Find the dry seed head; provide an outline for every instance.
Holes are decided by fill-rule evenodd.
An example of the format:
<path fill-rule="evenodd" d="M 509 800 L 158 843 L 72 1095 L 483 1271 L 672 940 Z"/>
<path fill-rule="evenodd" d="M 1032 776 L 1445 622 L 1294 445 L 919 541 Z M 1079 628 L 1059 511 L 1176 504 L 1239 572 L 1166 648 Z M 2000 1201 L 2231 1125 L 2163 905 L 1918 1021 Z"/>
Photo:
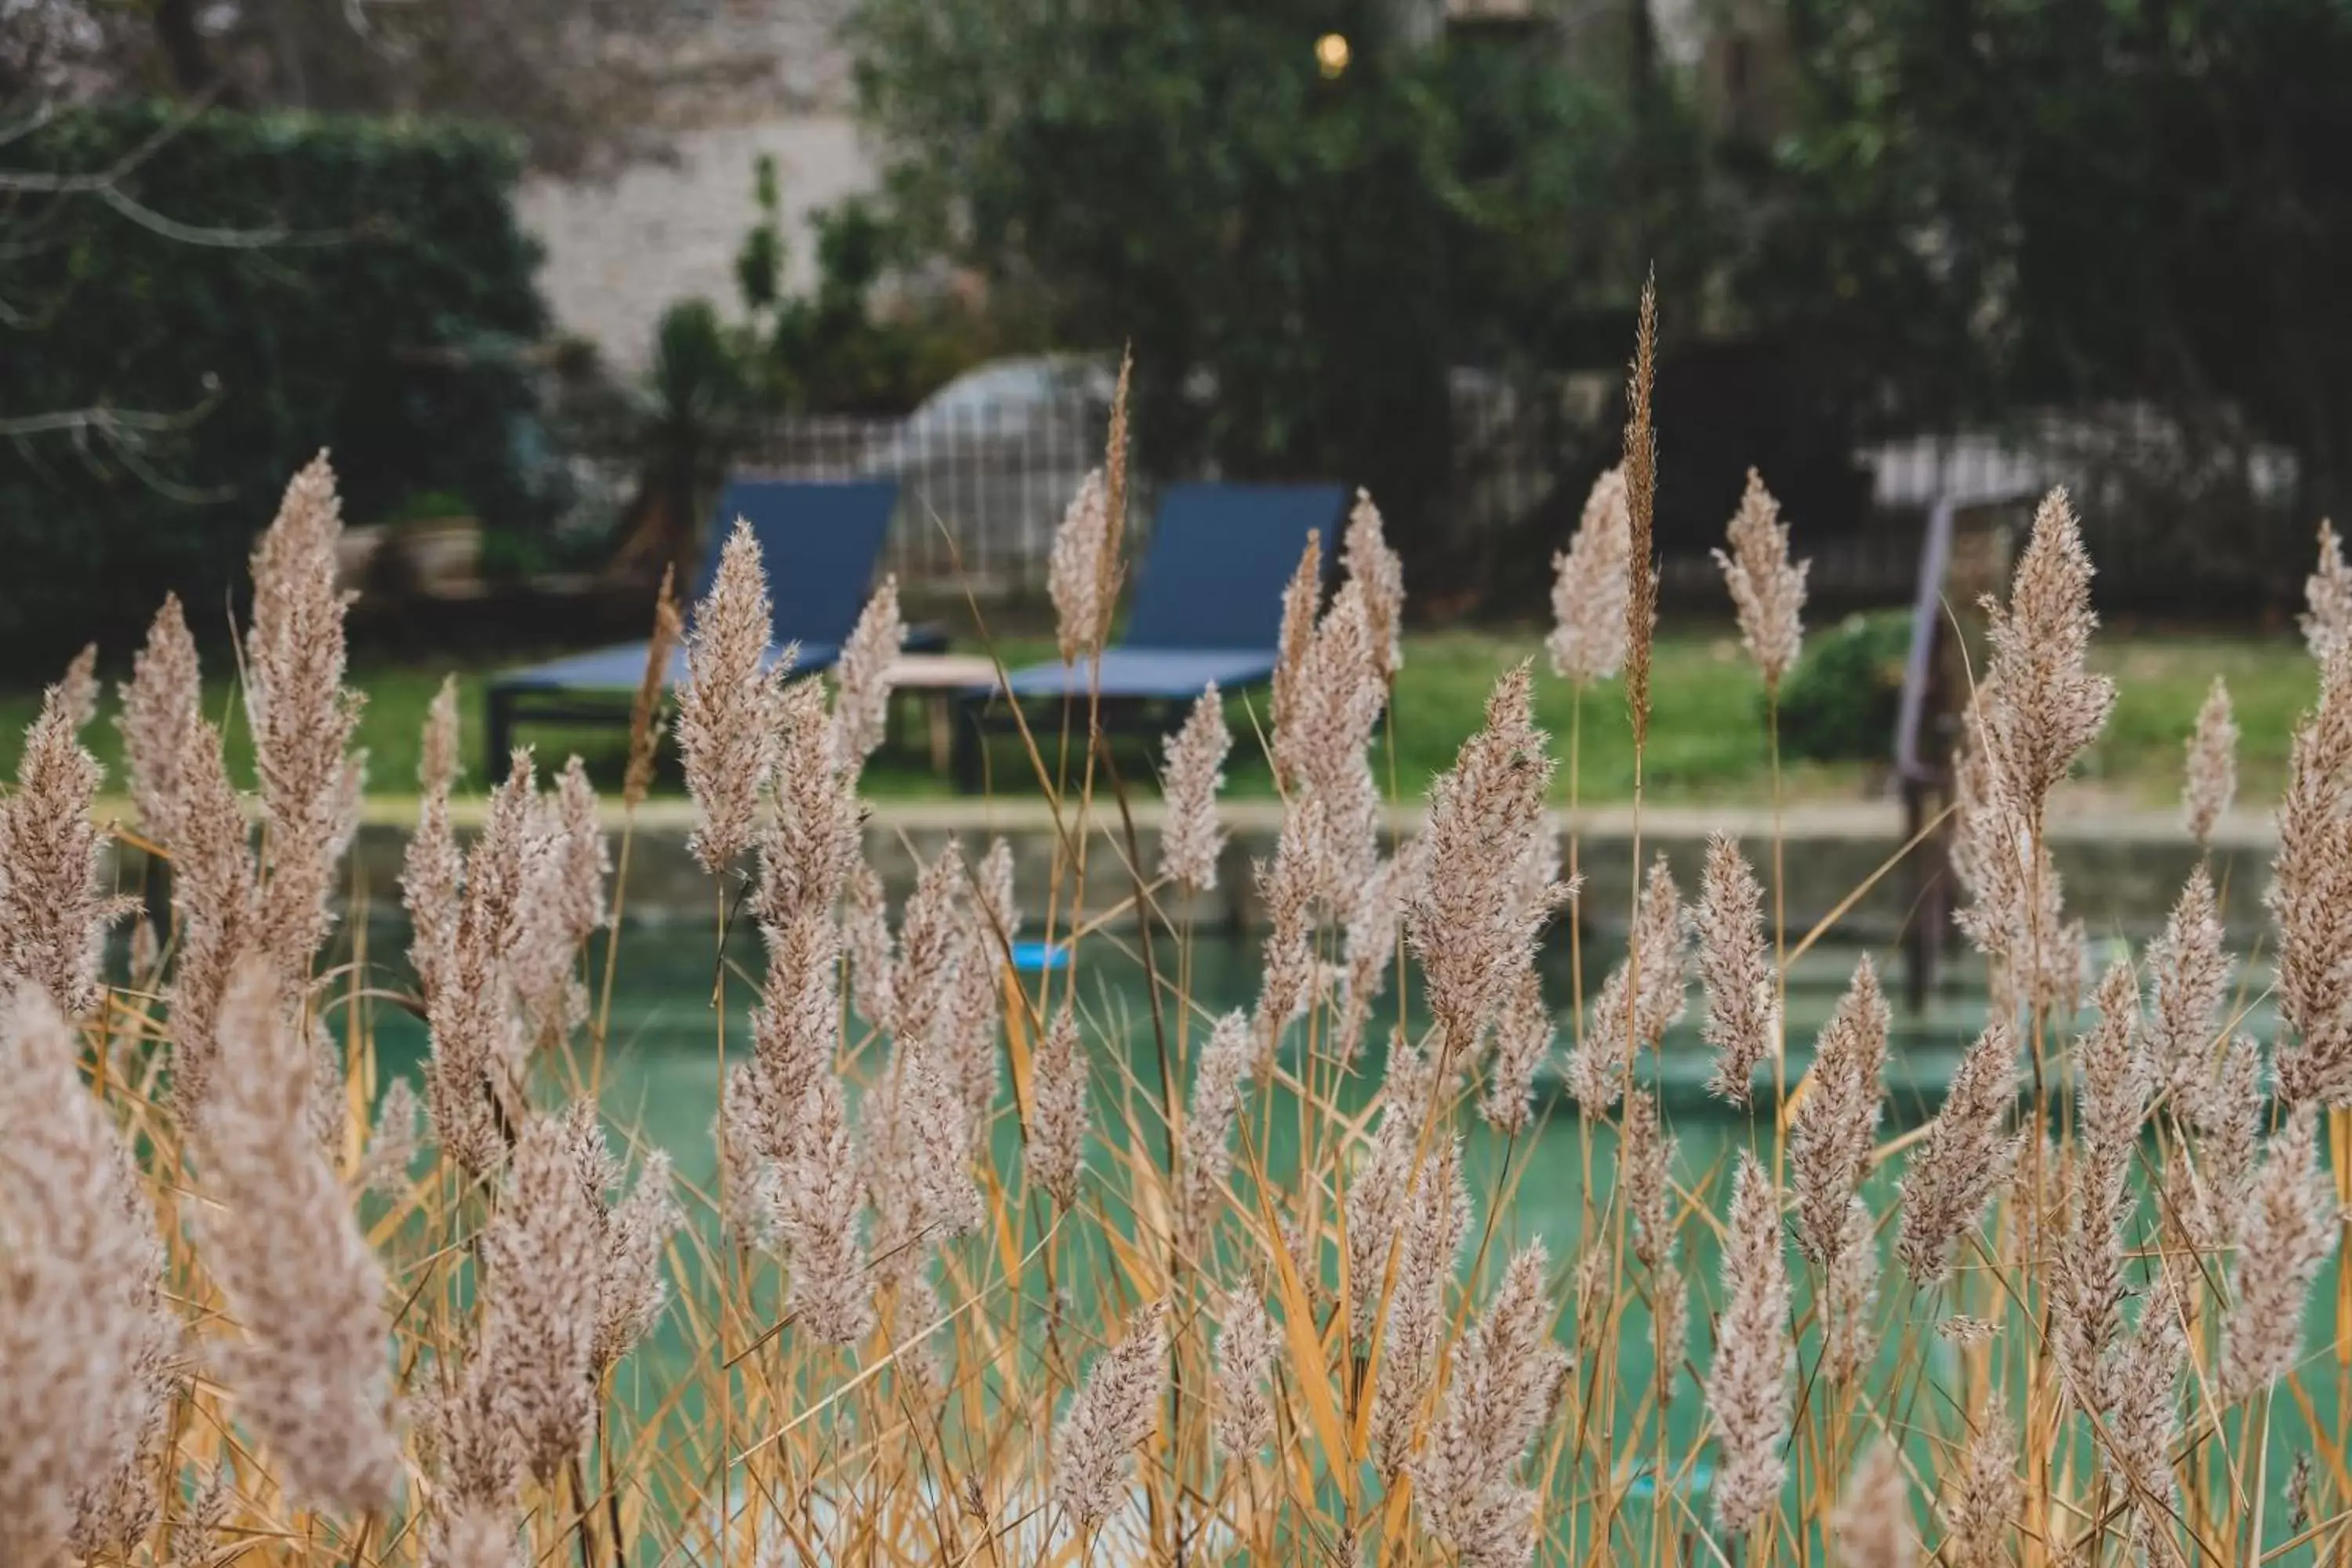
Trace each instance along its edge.
<path fill-rule="evenodd" d="M 1568 551 L 1554 553 L 1553 626 L 1546 641 L 1553 673 L 1584 686 L 1613 677 L 1623 668 L 1627 644 L 1631 540 L 1623 467 L 1612 467 L 1595 479 Z"/>
<path fill-rule="evenodd" d="M 1213 1429 L 1218 1450 L 1230 1459 L 1251 1459 L 1276 1439 L 1274 1407 L 1266 1385 L 1274 1374 L 1276 1338 L 1263 1301 L 1254 1286 L 1246 1286 L 1228 1295 L 1214 1348 L 1215 1411 Z"/>
<path fill-rule="evenodd" d="M 208 1205 L 199 1215 L 205 1258 L 242 1334 L 222 1351 L 240 1418 L 273 1450 L 278 1475 L 293 1495 L 320 1503 L 360 1509 L 386 1501 L 398 1488 L 402 1468 L 392 1429 L 384 1277 L 332 1164 L 310 1131 L 310 1042 L 297 1018 L 289 1016 L 272 967 L 255 954 L 234 965 L 219 1019 L 223 1048 L 199 1132 Z"/>
<path fill-rule="evenodd" d="M 2193 868 L 2159 938 L 2148 948 L 2145 962 L 2156 979 L 2147 1030 L 2147 1058 L 2157 1082 L 2169 1086 L 2179 1103 L 2187 1104 L 2210 1079 L 2231 970 L 2209 871 L 2201 865 Z"/>
<path fill-rule="evenodd" d="M 227 778 L 220 735 L 199 719 L 185 742 L 173 868 L 173 894 L 180 950 L 170 991 L 174 1102 L 184 1124 L 192 1125 L 200 1118 L 220 1048 L 217 1024 L 232 959 L 248 941 L 256 893 L 256 877 L 243 803 Z"/>
<path fill-rule="evenodd" d="M 1847 1224 L 1849 1206 L 1866 1172 L 1884 1100 L 1884 1075 L 1890 1013 L 1867 955 L 1859 962 L 1850 985 L 1819 1039 L 1806 1094 L 1791 1119 L 1790 1158 L 1798 1204 L 1797 1239 L 1801 1254 L 1818 1267 L 1827 1267 L 1834 1258 Z"/>
<path fill-rule="evenodd" d="M 176 595 L 167 595 L 150 629 L 143 648 L 134 656 L 132 679 L 119 688 L 121 706 L 114 721 L 122 740 L 127 784 L 147 837 L 171 847 L 178 842 L 184 750 L 202 712 L 198 655 Z"/>
<path fill-rule="evenodd" d="M 1508 1136 L 1524 1131 L 1530 1123 L 1532 1089 L 1536 1072 L 1549 1055 L 1556 1031 L 1551 1012 L 1544 998 L 1538 973 L 1532 964 L 1519 971 L 1496 1020 L 1486 1090 L 1480 1110 L 1490 1125 Z"/>
<path fill-rule="evenodd" d="M 331 925 L 336 864 L 355 824 L 354 764 L 349 751 L 362 700 L 344 687 L 346 595 L 336 585 L 338 545 L 342 528 L 334 477 L 323 452 L 290 481 L 277 517 L 262 536 L 253 556 L 254 607 L 247 637 L 246 703 L 266 834 L 268 897 L 257 908 L 261 938 L 289 987 L 301 981 Z"/>
<path fill-rule="evenodd" d="M 1632 366 L 1623 456 L 1629 523 L 1629 590 L 1627 603 L 1626 688 L 1636 752 L 1646 741 L 1650 710 L 1649 682 L 1652 646 L 1657 617 L 1657 588 L 1653 540 L 1656 477 L 1656 447 L 1652 405 L 1656 363 L 1656 300 L 1654 276 L 1645 281 L 1640 302 L 1635 355 Z"/>
<path fill-rule="evenodd" d="M 2342 1212 L 2332 1184 L 2319 1168 L 2315 1114 L 2308 1105 L 2299 1107 L 2271 1141 L 2248 1200 L 2232 1281 L 2231 1307 L 2225 1325 L 2220 1394 L 2229 1402 L 2242 1399 L 2292 1371 L 2302 1349 L 2304 1316 L 2317 1272 L 2335 1247 Z"/>
<path fill-rule="evenodd" d="M 1789 1333 L 1789 1284 L 1782 1247 L 1779 1196 L 1767 1172 L 1748 1151 L 1740 1151 L 1723 1259 L 1724 1307 L 1706 1391 L 1706 1404 L 1719 1452 L 1711 1495 L 1717 1526 L 1728 1534 L 1740 1535 L 1776 1504 L 1786 1472 L 1784 1453 L 1792 1417 L 1795 1352 Z"/>
<path fill-rule="evenodd" d="M 1790 563 L 1790 530 L 1779 518 L 1779 506 L 1754 468 L 1749 468 L 1741 502 L 1727 528 L 1730 552 L 1714 552 L 1734 601 L 1743 642 L 1761 672 L 1768 693 L 1775 693 L 1796 662 L 1801 640 L 1801 614 L 1809 563 Z"/>
<path fill-rule="evenodd" d="M 162 1298 L 163 1247 L 127 1149 L 100 1100 L 86 1089 L 76 1066 L 82 1045 L 47 994 L 28 984 L 0 1003 L 0 1415 L 9 1437 L 0 1447 L 0 1560 L 37 1563 L 57 1560 L 70 1532 L 79 1544 L 105 1544 L 153 1515 L 156 1394 L 167 1394 L 177 1327 Z"/>
<path fill-rule="evenodd" d="M 78 732 L 95 719 L 100 695 L 100 687 L 96 676 L 98 645 L 93 642 L 85 645 L 70 661 L 57 684 L 61 704 L 74 730 Z"/>
<path fill-rule="evenodd" d="M 1907 1485 L 1896 1450 L 1883 1439 L 1874 1444 L 1855 1469 L 1830 1521 L 1833 1562 L 1841 1568 L 1907 1568 L 1918 1561 L 1917 1542 L 1913 1529 Z"/>
<path fill-rule="evenodd" d="M 1543 1290 L 1548 1258 L 1538 1240 L 1513 1258 L 1488 1311 L 1465 1336 L 1431 1440 L 1411 1466 L 1416 1501 L 1432 1533 L 1453 1547 L 1465 1562 L 1485 1564 L 1525 1563 L 1532 1554 L 1535 1504 L 1515 1477 L 1550 1406 L 1568 1359 L 1548 1332 L 1553 1308 Z"/>
<path fill-rule="evenodd" d="M 1672 1184 L 1672 1167 L 1678 1143 L 1664 1132 L 1655 1099 L 1648 1090 L 1636 1089 L 1626 1097 L 1621 1132 L 1621 1176 L 1635 1258 L 1654 1271 L 1670 1264 L 1675 1252 L 1675 1197 Z"/>
<path fill-rule="evenodd" d="M 1322 560 L 1319 531 L 1309 531 L 1298 563 L 1284 591 L 1276 668 L 1271 680 L 1270 716 L 1277 738 L 1292 726 L 1302 700 L 1306 667 L 1316 638 L 1317 620 L 1322 596 Z M 1288 784 L 1286 749 L 1277 745 L 1275 760 L 1278 781 Z"/>
<path fill-rule="evenodd" d="M 101 892 L 100 872 L 106 846 L 94 822 L 93 806 L 101 774 L 97 763 L 80 744 L 59 689 L 51 687 L 46 695 L 41 713 L 26 732 L 15 793 L 0 799 L 0 985 L 29 984 L 43 987 L 71 1016 L 87 1013 L 99 1003 L 99 971 L 105 928 L 121 907 Z"/>
<path fill-rule="evenodd" d="M 1092 1532 L 1125 1500 L 1136 1448 L 1152 1433 L 1165 1382 L 1166 1336 L 1164 1304 L 1153 1303 L 1134 1315 L 1123 1342 L 1097 1358 L 1054 1434 L 1052 1501 L 1081 1538 Z"/>
<path fill-rule="evenodd" d="M 2323 520 L 2318 528 L 2317 561 L 2315 571 L 2306 580 L 2306 610 L 2299 620 L 2311 655 L 2324 666 L 2352 643 L 2352 569 L 2347 569 L 2343 544 L 2329 521 Z"/>
<path fill-rule="evenodd" d="M 1086 476 L 1066 510 L 1052 544 L 1048 568 L 1048 593 L 1056 613 L 1058 647 L 1063 663 L 1073 665 L 1099 650 L 1108 629 L 1110 614 L 1110 508 L 1103 471 L 1097 468 Z"/>
<path fill-rule="evenodd" d="M 2097 620 L 2089 602 L 2093 569 L 2064 489 L 2053 488 L 2037 510 L 2030 541 L 2015 572 L 2008 605 L 1988 605 L 1992 652 L 1987 683 L 1991 697 L 1983 715 L 1990 762 L 2037 837 L 2043 800 L 2104 727 L 2116 698 L 2112 680 L 2085 671 L 2084 659 Z"/>
<path fill-rule="evenodd" d="M 1940 1553 L 1951 1568 L 2007 1568 L 2006 1543 L 2023 1499 L 2016 1432 L 1998 1393 L 1988 1403 L 1974 1435 L 1958 1458 L 1957 1475 L 1945 1484 L 1939 1504 L 1948 1531 Z"/>
<path fill-rule="evenodd" d="M 1196 1247 L 1203 1244 L 1223 1201 L 1232 1157 L 1231 1142 L 1237 1124 L 1241 1083 L 1251 1067 L 1252 1039 L 1247 1017 L 1237 1009 L 1219 1017 L 1202 1053 L 1183 1126 L 1182 1233 Z"/>
<path fill-rule="evenodd" d="M 2174 1205 L 2190 1243 L 2201 1252 L 2231 1249 L 2238 1244 L 2264 1110 L 2262 1059 L 2259 1045 L 2251 1036 L 2236 1036 L 2222 1055 L 2218 1076 L 2210 1076 L 2183 1099 L 2189 1120 L 2198 1132 L 2192 1163 L 2177 1155 L 2173 1167 L 2187 1171 L 2189 1189 L 2186 1200 Z"/>
<path fill-rule="evenodd" d="M 791 1272 L 787 1306 L 802 1330 L 823 1342 L 846 1345 L 866 1334 L 875 1320 L 867 1286 L 866 1251 L 859 1232 L 859 1216 L 865 1199 L 837 1081 L 828 1070 L 808 1081 L 788 1120 L 788 1144 L 775 1174 L 775 1232 L 786 1250 Z"/>
<path fill-rule="evenodd" d="M 2230 696 L 2224 679 L 2217 674 L 2200 710 L 2187 748 L 2183 804 L 2185 826 L 2200 847 L 2209 846 L 2214 827 L 2233 803 L 2237 785 L 2236 752 L 2240 733 L 2233 718 Z"/>
<path fill-rule="evenodd" d="M 690 846 L 705 870 L 723 876 L 752 841 L 756 808 L 776 756 L 772 723 L 777 692 L 792 661 L 789 649 L 769 665 L 772 615 L 760 546 L 747 521 L 739 517 L 725 545 L 709 592 L 698 605 L 687 638 L 687 678 L 678 695 L 676 728 L 686 780 L 699 814 Z"/>
<path fill-rule="evenodd" d="M 2352 1103 L 2352 972 L 2343 958 L 2352 948 L 2352 810 L 2347 810 L 2344 781 L 2352 775 L 2352 642 L 2335 647 L 2323 668 L 2318 707 L 2300 726 L 2292 743 L 2286 788 L 2277 814 L 2278 845 L 2273 863 L 2273 880 L 2265 899 L 2278 931 L 2275 962 L 2278 1010 L 2294 1040 L 2276 1048 L 2275 1064 L 2281 1093 L 2291 1100 L 2315 1100 L 2332 1107 Z"/>
<path fill-rule="evenodd" d="M 406 1190 L 410 1170 L 421 1147 L 420 1127 L 423 1108 L 408 1078 L 396 1076 L 384 1092 L 359 1172 L 359 1186 L 381 1195 L 396 1197 Z"/>
<path fill-rule="evenodd" d="M 1433 784 L 1422 853 L 1423 872 L 1405 910 L 1405 935 L 1423 963 L 1432 1014 L 1442 1033 L 1444 1056 L 1450 1068 L 1467 1064 L 1485 1028 L 1511 994 L 1519 972 L 1533 962 L 1533 943 L 1549 915 L 1570 896 L 1567 887 L 1549 882 L 1532 899 L 1510 896 L 1519 886 L 1522 869 L 1549 841 L 1542 810 L 1554 768 L 1544 733 L 1532 725 L 1529 668 L 1523 662 L 1500 678 L 1487 703 L 1485 726 L 1463 743 L 1455 768 Z"/>
<path fill-rule="evenodd" d="M 854 774 L 881 744 L 887 734 L 890 692 L 889 670 L 902 653 L 907 629 L 901 615 L 896 577 L 887 574 L 864 608 L 835 664 L 832 750 L 840 767 Z"/>
<path fill-rule="evenodd" d="M 1161 874 L 1177 884 L 1201 892 L 1213 889 L 1225 837 L 1217 816 L 1217 795 L 1224 780 L 1221 770 L 1231 748 L 1231 735 L 1223 715 L 1221 694 L 1213 681 L 1201 693 L 1180 732 L 1166 739 L 1163 780 L 1165 808 L 1161 842 Z"/>
<path fill-rule="evenodd" d="M 580 1180 L 575 1128 L 570 1118 L 530 1117 L 520 1132 L 498 1209 L 480 1237 L 480 1255 L 487 1273 L 485 1318 L 478 1354 L 496 1390 L 494 1407 L 514 1462 L 543 1485 L 551 1485 L 587 1444 L 595 1416 L 595 1354 L 599 1324 L 599 1205 Z"/>
<path fill-rule="evenodd" d="M 602 1217 L 597 1329 L 593 1361 L 599 1375 L 608 1371 L 654 1330 L 669 1297 L 663 1271 L 663 1254 L 686 1217 L 676 1194 L 672 1164 L 667 1152 L 656 1150 L 646 1154 L 633 1189 L 618 1205 L 605 1205 L 601 1191 L 593 1194 Z M 587 1106 L 590 1127 L 593 1127 L 593 1107 Z"/>
<path fill-rule="evenodd" d="M 1402 559 L 1386 542 L 1381 515 L 1367 490 L 1359 489 L 1343 538 L 1340 563 L 1349 581 L 1359 585 L 1364 600 L 1367 624 L 1378 678 L 1383 685 L 1392 682 L 1402 663 L 1402 612 L 1404 590 Z"/>
<path fill-rule="evenodd" d="M 1454 1277 L 1472 1218 L 1469 1194 L 1462 1173 L 1459 1139 L 1447 1137 L 1429 1151 L 1409 1196 L 1394 1268 L 1394 1285 L 1382 1328 L 1374 1393 L 1372 1440 L 1382 1473 L 1391 1478 L 1402 1473 L 1436 1374 L 1445 1330 L 1444 1289 Z"/>
<path fill-rule="evenodd" d="M 1755 1073 L 1772 1048 L 1780 1028 L 1772 973 L 1764 938 L 1761 889 L 1736 841 L 1725 834 L 1711 835 L 1696 919 L 1698 940 L 1698 963 L 1708 1011 L 1702 1037 L 1717 1052 L 1716 1068 L 1707 1083 L 1710 1091 L 1738 1106 L 1749 1104 Z"/>
<path fill-rule="evenodd" d="M 1874 1223 L 1869 1208 L 1859 1195 L 1849 1200 L 1846 1222 L 1834 1254 L 1828 1266 L 1821 1297 L 1823 1333 L 1821 1364 L 1822 1375 L 1836 1384 L 1852 1387 L 1868 1372 L 1878 1345 L 1873 1320 L 1876 1306 L 1879 1267 Z"/>
<path fill-rule="evenodd" d="M 2003 1125 L 2015 1097 L 2016 1035 L 2007 1020 L 1996 1020 L 1964 1054 L 1946 1099 L 1900 1183 L 1901 1222 L 1895 1249 L 1916 1284 L 1924 1288 L 1940 1282 L 1950 1268 L 1953 1244 L 1974 1226 L 1995 1192 L 2007 1181 L 2022 1144 L 2022 1134 L 2004 1133 Z"/>
<path fill-rule="evenodd" d="M 1082 1172 L 1090 1102 L 1089 1073 L 1075 1015 L 1066 999 L 1046 1030 L 1034 1061 L 1031 1080 L 1031 1120 L 1023 1160 L 1030 1178 L 1065 1211 L 1074 1205 Z"/>
<path fill-rule="evenodd" d="M 632 811 L 646 799 L 652 782 L 659 731 L 659 708 L 669 679 L 673 657 L 682 637 L 682 619 L 674 591 L 674 567 L 666 566 L 656 600 L 654 624 L 648 643 L 645 669 L 632 701 L 628 757 L 625 772 L 623 800 L 625 808 Z"/>

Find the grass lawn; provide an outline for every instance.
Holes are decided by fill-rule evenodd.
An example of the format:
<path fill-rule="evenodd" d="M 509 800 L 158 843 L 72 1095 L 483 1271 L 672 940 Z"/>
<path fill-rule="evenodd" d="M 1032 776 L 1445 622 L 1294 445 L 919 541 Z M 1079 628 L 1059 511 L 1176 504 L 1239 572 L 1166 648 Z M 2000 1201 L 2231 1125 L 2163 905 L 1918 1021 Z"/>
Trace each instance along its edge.
<path fill-rule="evenodd" d="M 2136 804 L 2158 804 L 2177 795 L 2182 744 L 2213 673 L 2227 677 L 2242 729 L 2242 798 L 2255 803 L 2273 795 L 2284 773 L 2291 725 L 2315 696 L 2315 674 L 2298 640 L 2116 633 L 2095 644 L 2095 664 L 2116 678 L 2121 694 L 2112 721 L 2083 772 Z M 1755 799 L 1766 778 L 1768 752 L 1759 681 L 1732 636 L 1725 632 L 1661 637 L 1654 664 L 1654 716 L 1644 785 L 1656 799 Z M 1415 797 L 1479 721 L 1486 692 L 1500 670 L 1541 650 L 1535 632 L 1431 632 L 1409 638 L 1387 750 L 1398 793 Z M 361 665 L 352 680 L 369 698 L 360 729 L 373 791 L 398 795 L 414 788 L 421 721 L 445 671 L 412 666 Z M 1632 791 L 1632 742 L 1621 687 L 1612 683 L 1588 695 L 1578 725 L 1574 694 L 1538 663 L 1538 720 L 1554 732 L 1564 768 L 1572 730 L 1580 734 L 1582 792 L 1587 800 L 1622 799 Z M 601 783 L 618 783 L 625 746 L 620 731 L 544 727 L 524 731 L 546 759 L 580 750 Z M 1251 726 L 1266 719 L 1263 691 L 1233 701 L 1235 749 L 1228 785 L 1236 795 L 1267 795 L 1273 787 Z M 947 793 L 949 786 L 913 745 L 887 752 L 868 775 L 867 793 L 883 797 Z M 1791 763 L 1787 771 L 1791 798 L 1851 796 L 1870 786 L 1877 770 L 1865 764 Z M 0 766 L 12 777 L 23 731 L 38 710 L 38 689 L 24 685 L 0 694 Z M 467 768 L 479 781 L 484 668 L 458 668 Z M 119 786 L 120 753 L 113 681 L 128 669 L 110 667 L 106 700 L 85 738 Z M 250 784 L 249 758 L 226 678 L 207 685 L 207 709 L 228 721 L 234 770 Z M 992 761 L 1000 790 L 1030 773 L 1016 740 L 1001 741 Z M 1043 641 L 1006 642 L 1000 655 L 1015 663 L 1050 650 Z M 1148 775 L 1152 759 L 1140 744 L 1132 752 L 1136 775 Z M 660 788 L 680 788 L 673 758 L 667 759 Z"/>

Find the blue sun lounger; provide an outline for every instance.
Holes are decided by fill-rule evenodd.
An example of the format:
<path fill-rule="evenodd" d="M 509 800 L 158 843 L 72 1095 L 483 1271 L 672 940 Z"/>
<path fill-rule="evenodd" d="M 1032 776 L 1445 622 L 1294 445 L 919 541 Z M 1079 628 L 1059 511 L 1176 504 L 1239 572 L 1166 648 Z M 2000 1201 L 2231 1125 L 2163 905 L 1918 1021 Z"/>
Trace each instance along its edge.
<path fill-rule="evenodd" d="M 1089 661 L 1041 663 L 1008 672 L 1002 689 L 967 693 L 956 735 L 958 786 L 969 794 L 982 788 L 985 734 L 1016 729 L 1011 704 L 1085 700 L 1098 691 L 1103 727 L 1150 732 L 1171 727 L 1171 710 L 1190 706 L 1213 681 L 1224 694 L 1266 683 L 1276 663 L 1284 594 L 1311 531 L 1321 534 L 1327 575 L 1335 556 L 1348 496 L 1339 486 L 1197 483 L 1174 486 L 1164 493 L 1136 583 L 1122 641 L 1102 651 L 1098 673 Z"/>
<path fill-rule="evenodd" d="M 715 576 L 719 552 L 738 516 L 748 521 L 761 548 L 772 607 L 771 658 L 796 641 L 795 672 L 818 672 L 833 666 L 869 595 L 898 490 L 893 481 L 830 482 L 737 479 L 730 480 L 718 505 L 710 548 L 694 593 L 698 602 Z M 500 777 L 516 725 L 527 721 L 625 724 L 646 666 L 648 643 L 637 642 L 576 654 L 497 675 L 488 688 L 485 726 L 489 778 Z M 936 649 L 945 644 L 938 628 L 919 628 L 908 636 L 909 649 Z M 673 652 L 667 679 L 673 685 L 686 678 L 686 658 L 682 647 Z"/>

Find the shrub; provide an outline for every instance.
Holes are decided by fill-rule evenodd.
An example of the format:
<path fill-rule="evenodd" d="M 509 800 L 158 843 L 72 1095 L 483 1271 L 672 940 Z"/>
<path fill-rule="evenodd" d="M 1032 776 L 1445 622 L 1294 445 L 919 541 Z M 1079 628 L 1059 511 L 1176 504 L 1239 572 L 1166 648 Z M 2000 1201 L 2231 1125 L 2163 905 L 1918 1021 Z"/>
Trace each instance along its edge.
<path fill-rule="evenodd" d="M 1820 761 L 1882 761 L 1891 754 L 1913 617 L 1909 610 L 1854 613 L 1832 630 L 1811 637 L 1781 691 L 1779 721 L 1782 751 L 1787 757 Z"/>
<path fill-rule="evenodd" d="M 520 350 L 543 333 L 546 314 L 532 284 L 537 257 L 510 207 L 519 150 L 501 135 L 456 125 L 213 111 L 177 126 L 178 109 L 116 105 L 60 114 L 8 148 L 10 167 L 84 175 L 131 163 L 119 191 L 169 223 L 280 237 L 262 243 L 194 243 L 124 214 L 121 202 L 82 194 L 23 196 L 0 210 L 0 236 L 29 242 L 0 251 L 0 297 L 40 318 L 38 329 L 14 338 L 0 416 L 89 407 L 155 411 L 208 409 L 127 453 L 92 438 L 86 459 L 59 436 L 34 439 L 0 453 L 0 542 L 13 566 L 0 595 L 0 636 L 14 642 L 120 633 L 123 616 L 176 589 L 194 616 L 212 624 L 286 473 L 331 447 L 353 521 L 384 519 L 412 495 L 452 491 L 503 528 L 537 529 L 552 513 L 556 469 L 538 450 L 535 376 Z"/>

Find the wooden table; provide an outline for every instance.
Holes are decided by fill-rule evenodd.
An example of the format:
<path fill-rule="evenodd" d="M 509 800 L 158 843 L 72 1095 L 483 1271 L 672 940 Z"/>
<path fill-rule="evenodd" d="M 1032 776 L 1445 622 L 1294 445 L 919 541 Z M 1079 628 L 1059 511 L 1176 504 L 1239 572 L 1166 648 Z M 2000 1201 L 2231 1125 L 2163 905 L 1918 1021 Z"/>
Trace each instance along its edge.
<path fill-rule="evenodd" d="M 995 662 L 982 655 L 903 654 L 886 670 L 885 679 L 894 697 L 902 692 L 917 696 L 925 707 L 930 760 L 935 771 L 945 773 L 951 764 L 954 726 L 959 698 L 967 690 L 998 685 L 999 674 Z"/>

